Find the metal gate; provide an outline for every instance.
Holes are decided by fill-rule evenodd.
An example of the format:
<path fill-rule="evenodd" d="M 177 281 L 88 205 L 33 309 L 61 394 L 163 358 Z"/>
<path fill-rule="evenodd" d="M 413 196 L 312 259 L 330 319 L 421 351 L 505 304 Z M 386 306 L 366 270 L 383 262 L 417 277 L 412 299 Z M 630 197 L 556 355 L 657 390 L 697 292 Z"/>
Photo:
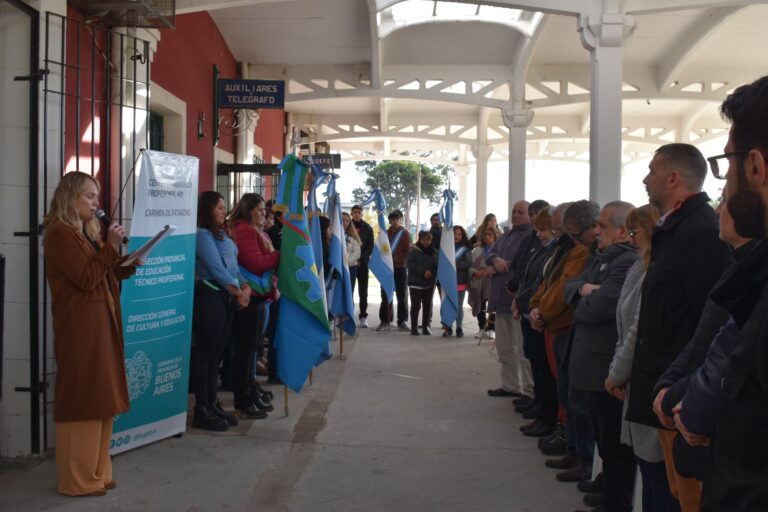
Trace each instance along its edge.
<path fill-rule="evenodd" d="M 54 189 L 63 173 L 81 171 L 93 175 L 102 186 L 100 202 L 112 218 L 129 227 L 132 215 L 135 184 L 133 169 L 141 150 L 149 147 L 149 102 L 151 49 L 148 42 L 133 36 L 48 12 L 44 18 L 42 124 L 42 216 L 47 212 L 50 191 Z M 32 341 L 39 349 L 42 368 L 38 369 L 39 390 L 44 407 L 31 419 L 43 428 L 42 450 L 52 447 L 52 431 L 50 424 L 53 400 L 51 384 L 54 380 L 55 370 L 52 364 L 52 337 L 47 307 L 40 312 L 43 339 Z M 39 276 L 38 284 L 31 288 L 33 305 L 41 296 L 43 304 L 49 302 L 43 276 Z M 33 443 L 33 452 L 38 452 L 40 446 Z"/>

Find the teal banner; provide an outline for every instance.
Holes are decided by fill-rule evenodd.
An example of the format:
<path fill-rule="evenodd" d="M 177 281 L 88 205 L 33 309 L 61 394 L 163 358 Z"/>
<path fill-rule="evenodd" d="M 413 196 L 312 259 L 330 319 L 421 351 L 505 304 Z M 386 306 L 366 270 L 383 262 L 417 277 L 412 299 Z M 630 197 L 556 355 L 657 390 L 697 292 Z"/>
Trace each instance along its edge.
<path fill-rule="evenodd" d="M 128 252 L 135 251 L 167 225 L 175 227 L 172 234 L 157 244 L 133 277 L 123 283 L 121 298 L 126 365 L 131 410 L 116 417 L 109 452 L 115 454 L 184 432 L 186 425 L 194 282 L 198 177 L 198 158 L 144 150 L 140 159 L 135 196 L 134 212 Z"/>

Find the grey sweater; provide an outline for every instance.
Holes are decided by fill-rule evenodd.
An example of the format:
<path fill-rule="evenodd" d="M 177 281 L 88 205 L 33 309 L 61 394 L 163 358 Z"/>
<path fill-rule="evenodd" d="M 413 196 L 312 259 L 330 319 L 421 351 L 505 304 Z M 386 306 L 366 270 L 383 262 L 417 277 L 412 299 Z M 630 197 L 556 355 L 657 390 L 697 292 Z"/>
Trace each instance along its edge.
<path fill-rule="evenodd" d="M 617 386 L 625 385 L 627 395 L 624 405 L 622 416 L 625 416 L 630 393 L 629 382 L 631 375 L 637 337 L 637 333 L 643 282 L 646 272 L 643 266 L 642 258 L 638 258 L 627 274 L 618 303 L 616 316 L 618 332 L 618 339 L 613 359 L 609 369 L 609 377 Z M 648 462 L 663 462 L 663 455 L 657 432 L 655 428 L 624 420 L 622 424 L 621 440 L 624 445 L 632 446 L 636 456 Z"/>

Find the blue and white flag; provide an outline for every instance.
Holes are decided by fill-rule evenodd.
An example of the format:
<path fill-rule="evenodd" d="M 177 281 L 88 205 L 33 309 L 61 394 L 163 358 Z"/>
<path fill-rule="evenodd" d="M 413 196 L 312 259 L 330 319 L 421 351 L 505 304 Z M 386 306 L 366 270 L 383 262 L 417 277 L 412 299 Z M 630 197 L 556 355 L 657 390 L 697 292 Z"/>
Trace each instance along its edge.
<path fill-rule="evenodd" d="M 350 336 L 354 336 L 356 332 L 356 324 L 354 318 L 355 311 L 346 250 L 346 237 L 343 229 L 341 205 L 340 197 L 335 188 L 335 177 L 331 177 L 328 187 L 325 209 L 329 217 L 332 231 L 329 253 L 330 276 L 326 276 L 326 287 L 328 295 L 328 302 L 330 313 L 341 320 L 344 331 Z"/>
<path fill-rule="evenodd" d="M 323 249 L 323 237 L 320 220 L 321 211 L 317 201 L 317 190 L 322 183 L 326 180 L 328 173 L 323 170 L 317 165 L 311 163 L 311 168 L 312 184 L 308 194 L 306 211 L 309 219 L 309 232 L 318 274 L 320 278 L 320 282 L 325 283 Z M 323 294 L 323 301 L 325 305 L 326 311 L 328 311 L 327 295 Z"/>
<path fill-rule="evenodd" d="M 458 303 L 457 276 L 455 256 L 455 246 L 453 232 L 453 223 L 452 219 L 454 192 L 448 189 L 443 192 L 444 202 L 439 212 L 439 220 L 443 225 L 438 258 L 437 279 L 441 285 L 441 305 L 440 309 L 441 323 L 446 326 L 452 326 L 458 316 Z"/>
<path fill-rule="evenodd" d="M 376 238 L 372 254 L 369 263 L 369 267 L 379 282 L 387 298 L 388 302 L 392 302 L 395 287 L 394 282 L 394 267 L 390 244 L 384 219 L 386 207 L 386 202 L 381 189 L 374 189 L 370 196 L 362 204 L 363 207 L 373 202 L 378 214 L 379 233 Z"/>

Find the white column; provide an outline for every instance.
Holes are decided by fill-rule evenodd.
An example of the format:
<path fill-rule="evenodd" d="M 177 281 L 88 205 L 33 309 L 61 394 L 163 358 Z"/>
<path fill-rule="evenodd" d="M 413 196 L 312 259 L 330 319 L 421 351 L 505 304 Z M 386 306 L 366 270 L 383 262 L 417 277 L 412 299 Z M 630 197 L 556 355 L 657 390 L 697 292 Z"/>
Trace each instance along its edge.
<path fill-rule="evenodd" d="M 510 210 L 515 201 L 525 199 L 526 163 L 526 145 L 527 129 L 533 118 L 533 110 L 506 108 L 502 112 L 502 118 L 509 131 L 509 169 L 508 192 L 508 209 Z"/>
<path fill-rule="evenodd" d="M 493 150 L 491 146 L 480 146 L 472 148 L 472 152 L 476 160 L 476 186 L 477 190 L 476 207 L 476 223 L 479 224 L 484 216 L 488 213 L 487 200 L 488 166 L 488 162 Z"/>
<path fill-rule="evenodd" d="M 597 16 L 583 15 L 579 18 L 579 29 L 582 45 L 591 52 L 590 136 L 590 199 L 602 204 L 620 198 L 622 154 L 622 131 L 623 43 L 634 29 L 634 21 L 631 17 L 620 14 L 602 14 Z"/>
<path fill-rule="evenodd" d="M 454 166 L 455 172 L 458 178 L 458 199 L 457 203 L 458 209 L 457 215 L 454 219 L 454 224 L 458 224 L 463 226 L 467 225 L 468 184 L 469 165 L 464 164 L 459 164 Z"/>

